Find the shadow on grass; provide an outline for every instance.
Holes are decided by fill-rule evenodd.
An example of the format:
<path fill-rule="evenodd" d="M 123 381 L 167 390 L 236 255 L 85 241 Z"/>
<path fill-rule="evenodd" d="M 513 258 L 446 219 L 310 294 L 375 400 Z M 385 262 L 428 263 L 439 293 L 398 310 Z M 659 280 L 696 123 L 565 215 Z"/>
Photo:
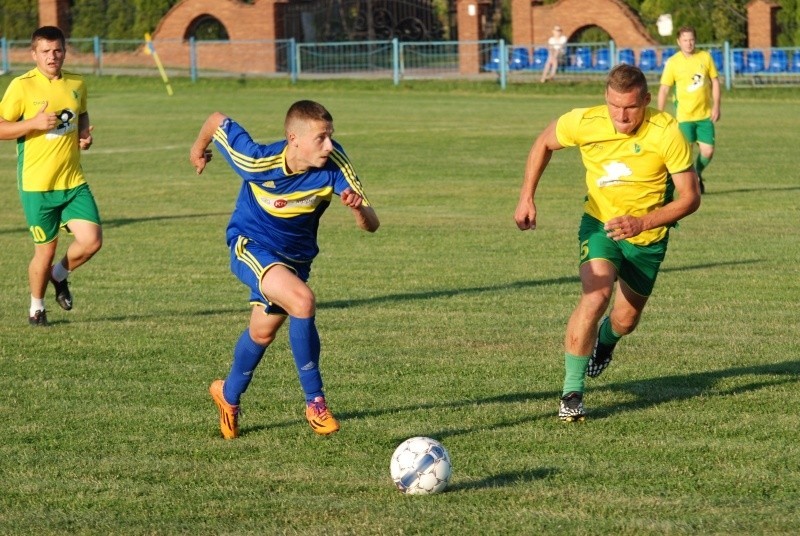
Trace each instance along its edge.
<path fill-rule="evenodd" d="M 600 408 L 590 407 L 588 417 L 591 421 L 630 411 L 640 411 L 666 403 L 700 397 L 716 397 L 757 390 L 800 381 L 800 359 L 767 365 L 746 366 L 691 374 L 667 376 L 635 381 L 612 383 L 594 387 L 588 382 L 588 392 L 606 391 L 621 392 L 635 395 L 635 400 Z M 375 408 L 348 412 L 335 412 L 345 427 L 348 420 L 370 417 L 443 409 L 449 411 L 491 404 L 510 404 L 523 402 L 552 401 L 552 409 L 544 412 L 521 414 L 517 417 L 474 426 L 463 426 L 456 429 L 428 430 L 417 430 L 414 434 L 432 437 L 443 441 L 447 438 L 487 430 L 496 430 L 542 420 L 556 420 L 557 401 L 561 391 L 550 391 L 509 393 L 474 399 L 450 400 L 440 402 Z M 777 378 L 767 378 L 724 390 L 715 390 L 714 387 L 720 380 L 744 376 L 781 376 Z M 248 434 L 270 429 L 291 426 L 306 425 L 299 419 L 268 424 L 243 427 L 242 434 Z M 387 446 L 396 444 L 408 437 L 386 437 Z"/>
<path fill-rule="evenodd" d="M 230 212 L 218 212 L 216 213 L 190 214 L 184 215 L 161 215 L 144 217 L 132 218 L 102 219 L 102 225 L 104 229 L 116 228 L 134 224 L 157 221 L 162 221 L 191 219 L 220 216 L 230 216 Z M 11 227 L 13 228 L 0 229 L 0 235 L 9 234 L 28 234 L 28 229 L 24 227 Z"/>
<path fill-rule="evenodd" d="M 708 190 L 702 196 L 721 196 L 733 194 L 746 194 L 753 193 L 776 192 L 793 191 L 800 190 L 800 187 L 796 186 L 786 186 L 788 187 L 766 188 L 752 188 L 732 189 L 718 191 Z M 708 182 L 706 182 L 706 186 L 708 186 Z"/>
<path fill-rule="evenodd" d="M 800 382 L 800 361 L 795 360 L 766 365 L 748 366 L 682 375 L 677 375 L 627 382 L 613 383 L 600 386 L 595 389 L 616 392 L 622 392 L 635 395 L 635 400 L 602 408 L 592 408 L 590 417 L 594 419 L 602 419 L 613 415 L 630 411 L 636 411 L 675 401 L 680 401 L 702 396 L 709 397 L 727 396 L 744 392 L 748 392 L 775 386 Z M 770 376 L 771 378 L 759 379 L 744 385 L 740 385 L 724 390 L 715 390 L 715 386 L 720 380 L 745 376 Z"/>
<path fill-rule="evenodd" d="M 388 303 L 451 297 L 460 295 L 513 290 L 567 284 L 580 284 L 580 278 L 576 275 L 537 280 L 518 281 L 500 285 L 470 287 L 413 292 L 344 300 L 329 301 L 318 304 L 318 309 L 340 309 L 380 303 Z M 694 270 L 699 270 L 724 266 L 733 266 L 760 263 L 761 259 L 723 261 L 684 266 L 669 267 L 662 269 L 660 273 L 678 272 Z"/>
<path fill-rule="evenodd" d="M 557 468 L 544 467 L 540 468 L 514 472 L 508 472 L 492 475 L 482 479 L 474 481 L 452 484 L 447 489 L 447 493 L 477 489 L 496 488 L 511 486 L 516 484 L 532 482 L 538 480 L 542 480 L 550 477 L 558 472 Z"/>

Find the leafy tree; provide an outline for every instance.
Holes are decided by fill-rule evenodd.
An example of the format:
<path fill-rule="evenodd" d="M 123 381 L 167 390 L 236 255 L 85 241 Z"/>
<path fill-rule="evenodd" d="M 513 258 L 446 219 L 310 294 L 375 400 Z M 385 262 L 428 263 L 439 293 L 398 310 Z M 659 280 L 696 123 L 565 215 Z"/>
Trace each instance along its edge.
<path fill-rule="evenodd" d="M 97 34 L 109 39 L 129 39 L 132 37 L 131 33 L 134 21 L 134 11 L 131 0 L 111 0 L 107 2 L 107 10 L 105 15 L 106 23 L 106 29 L 105 34 Z"/>
<path fill-rule="evenodd" d="M 38 26 L 38 0 L 0 0 L 0 34 L 9 40 L 22 40 L 29 39 L 32 33 Z"/>
<path fill-rule="evenodd" d="M 88 38 L 96 36 L 107 38 L 108 34 L 107 29 L 107 21 L 105 17 L 107 2 L 103 0 L 75 0 L 72 9 L 72 26 L 70 36 L 74 38 Z"/>
<path fill-rule="evenodd" d="M 145 32 L 153 32 L 162 18 L 178 0 L 133 0 L 135 11 L 133 29 L 134 36 L 143 36 Z"/>
<path fill-rule="evenodd" d="M 779 5 L 783 8 L 777 12 L 776 21 L 778 25 L 777 46 L 783 47 L 800 45 L 800 2 L 797 0 L 778 0 Z"/>

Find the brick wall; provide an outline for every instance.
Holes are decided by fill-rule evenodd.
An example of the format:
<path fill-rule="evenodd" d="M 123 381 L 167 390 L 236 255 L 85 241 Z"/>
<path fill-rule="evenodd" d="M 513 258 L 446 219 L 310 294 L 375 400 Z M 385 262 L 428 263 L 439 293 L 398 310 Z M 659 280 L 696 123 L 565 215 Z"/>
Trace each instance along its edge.
<path fill-rule="evenodd" d="M 261 44 L 235 43 L 244 40 L 274 40 L 280 38 L 280 7 L 289 0 L 256 0 L 251 4 L 246 4 L 237 0 L 183 0 L 174 6 L 162 19 L 153 34 L 153 40 L 157 42 L 159 57 L 165 65 L 186 65 L 189 60 L 189 49 L 187 32 L 193 23 L 201 16 L 213 16 L 224 26 L 232 43 L 228 45 L 203 47 L 202 57 L 198 58 L 198 63 L 202 69 L 217 69 L 242 73 L 255 72 L 275 72 L 277 66 L 275 46 Z"/>
<path fill-rule="evenodd" d="M 512 0 L 512 31 L 514 44 L 529 44 L 545 45 L 552 34 L 552 28 L 556 25 L 561 26 L 564 34 L 568 37 L 587 26 L 597 26 L 606 31 L 619 47 L 643 47 L 652 46 L 657 43 L 649 35 L 636 14 L 622 0 L 562 0 L 554 4 L 538 5 L 530 0 Z"/>

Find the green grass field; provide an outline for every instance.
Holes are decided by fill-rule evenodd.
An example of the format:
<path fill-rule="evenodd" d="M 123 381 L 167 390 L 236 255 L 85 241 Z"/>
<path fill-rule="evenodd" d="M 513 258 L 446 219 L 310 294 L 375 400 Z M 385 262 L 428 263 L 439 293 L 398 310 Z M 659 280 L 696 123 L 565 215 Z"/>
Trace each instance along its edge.
<path fill-rule="evenodd" d="M 557 152 L 539 190 L 539 230 L 520 233 L 512 220 L 525 159 L 534 136 L 547 122 L 568 109 L 602 102 L 600 86 L 511 87 L 506 91 L 470 84 L 299 83 L 235 81 L 175 81 L 171 99 L 158 79 L 89 79 L 95 145 L 84 156 L 83 165 L 104 217 L 105 247 L 92 262 L 72 275 L 75 310 L 63 313 L 48 290 L 49 330 L 29 328 L 26 266 L 32 251 L 16 190 L 14 143 L 0 143 L 0 347 L 0 418 L 5 426 L 0 444 L 0 534 L 795 534 L 800 532 L 800 390 L 800 238 L 800 181 L 797 170 L 799 98 L 792 90 L 725 94 L 716 158 L 706 173 L 707 190 L 702 207 L 673 233 L 667 260 L 639 330 L 621 342 L 610 370 L 586 385 L 590 419 L 582 425 L 563 425 L 555 417 L 563 372 L 562 330 L 578 296 L 576 231 L 585 189 L 577 150 Z M 331 438 L 315 437 L 302 418 L 302 398 L 284 330 L 270 348 L 243 400 L 242 438 L 227 442 L 218 437 L 217 413 L 206 391 L 210 381 L 227 373 L 234 342 L 248 321 L 247 291 L 229 272 L 224 230 L 240 183 L 220 157 L 198 178 L 188 162 L 188 149 L 208 113 L 218 110 L 235 117 L 263 142 L 281 137 L 284 110 L 301 97 L 322 101 L 335 116 L 337 139 L 345 146 L 383 223 L 376 235 L 358 231 L 348 211 L 334 203 L 323 220 L 311 284 L 316 292 L 328 399 L 343 428 Z M 389 456 L 400 441 L 415 434 L 436 437 L 448 447 L 455 467 L 449 491 L 438 496 L 410 497 L 395 491 L 388 472 Z"/>

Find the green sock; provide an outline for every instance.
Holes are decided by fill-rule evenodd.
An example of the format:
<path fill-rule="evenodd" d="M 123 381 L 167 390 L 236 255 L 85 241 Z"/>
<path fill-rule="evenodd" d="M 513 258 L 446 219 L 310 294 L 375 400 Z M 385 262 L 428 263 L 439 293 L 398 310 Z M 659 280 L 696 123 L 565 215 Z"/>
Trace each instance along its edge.
<path fill-rule="evenodd" d="M 598 335 L 600 343 L 601 343 L 607 346 L 614 346 L 621 338 L 623 336 L 614 332 L 611 326 L 610 317 L 606 316 L 601 322 Z"/>
<path fill-rule="evenodd" d="M 711 159 L 698 154 L 695 164 L 696 171 L 698 175 L 702 175 L 703 170 L 707 167 L 711 160 Z"/>
<path fill-rule="evenodd" d="M 574 391 L 582 393 L 584 392 L 585 375 L 587 370 L 590 356 L 575 356 L 565 352 L 565 375 L 563 387 L 562 396 Z"/>

